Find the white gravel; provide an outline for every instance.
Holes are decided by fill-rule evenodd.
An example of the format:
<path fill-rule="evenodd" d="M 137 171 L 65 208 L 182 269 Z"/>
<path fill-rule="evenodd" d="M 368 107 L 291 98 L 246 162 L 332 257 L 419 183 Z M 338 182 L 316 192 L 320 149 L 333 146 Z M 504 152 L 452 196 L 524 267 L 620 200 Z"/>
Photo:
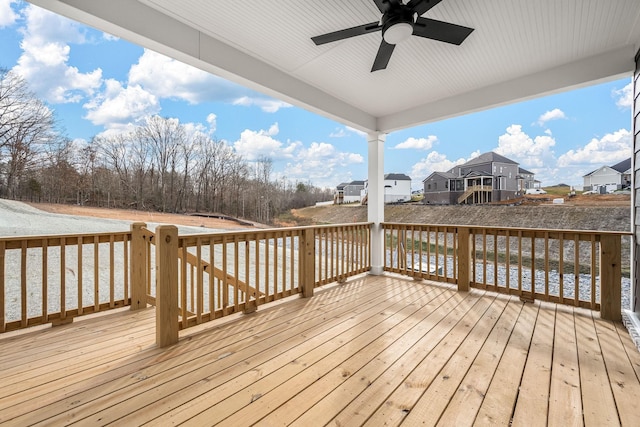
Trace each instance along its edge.
<path fill-rule="evenodd" d="M 0 199 L 0 237 L 45 236 L 71 234 L 87 234 L 109 232 L 129 232 L 132 221 L 109 219 L 99 219 L 88 217 L 49 213 L 20 202 Z M 5 322 L 19 320 L 22 309 L 21 296 L 21 250 L 6 250 L 5 259 Z M 43 291 L 43 275 L 42 248 L 29 248 L 27 252 L 27 312 L 29 317 L 42 315 Z M 49 313 L 59 312 L 61 303 L 61 263 L 59 247 L 49 247 L 47 254 L 47 307 Z M 77 246 L 66 246 L 65 257 L 65 303 L 67 309 L 78 308 L 78 271 Z M 83 247 L 82 271 L 83 275 L 83 306 L 94 304 L 94 246 L 86 243 Z M 109 302 L 110 278 L 110 261 L 109 244 L 100 244 L 99 249 L 99 272 L 98 277 L 99 303 Z M 114 268 L 115 300 L 122 299 L 124 295 L 123 285 L 124 268 L 122 243 L 115 243 L 114 248 Z M 218 232 L 223 230 L 196 227 L 178 226 L 180 235 Z M 148 228 L 154 230 L 158 223 L 147 223 Z"/>
<path fill-rule="evenodd" d="M 106 232 L 124 232 L 130 230 L 130 225 L 133 221 L 97 218 L 51 213 L 40 210 L 24 203 L 0 198 L 0 237 L 70 234 L 86 234 Z M 190 234 L 218 232 L 223 230 L 199 227 L 178 226 L 179 234 Z M 150 222 L 146 226 L 152 230 L 157 226 L 162 224 Z"/>

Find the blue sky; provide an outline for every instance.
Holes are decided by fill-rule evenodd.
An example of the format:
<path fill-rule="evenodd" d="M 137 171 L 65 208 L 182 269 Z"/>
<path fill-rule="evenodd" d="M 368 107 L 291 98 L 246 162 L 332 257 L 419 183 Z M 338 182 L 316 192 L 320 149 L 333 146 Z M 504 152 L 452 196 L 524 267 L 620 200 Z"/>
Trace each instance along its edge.
<path fill-rule="evenodd" d="M 265 96 L 137 46 L 56 15 L 22 1 L 0 0 L 0 66 L 17 72 L 29 83 L 33 91 L 54 110 L 67 135 L 80 146 L 96 135 L 124 132 L 151 115 L 176 118 L 194 130 L 209 133 L 231 145 L 250 162 L 262 155 L 273 159 L 274 177 L 307 182 L 332 188 L 340 182 L 366 178 L 367 143 L 364 135 L 339 123 Z M 543 185 L 562 183 L 581 185 L 583 175 L 603 165 L 611 165 L 631 156 L 631 77 L 619 80 L 395 132 L 387 136 L 385 147 L 385 172 L 405 173 L 411 176 L 414 188 L 420 188 L 422 180 L 433 171 L 444 171 L 483 152 L 495 151 L 519 162 L 522 167 L 534 172 Z"/>

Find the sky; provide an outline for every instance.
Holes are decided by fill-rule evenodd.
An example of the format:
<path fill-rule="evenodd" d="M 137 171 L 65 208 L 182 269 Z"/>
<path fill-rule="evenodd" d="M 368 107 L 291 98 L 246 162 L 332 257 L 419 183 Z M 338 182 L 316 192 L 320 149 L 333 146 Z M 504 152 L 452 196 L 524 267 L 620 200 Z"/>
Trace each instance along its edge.
<path fill-rule="evenodd" d="M 321 187 L 334 187 L 342 182 L 367 179 L 367 142 L 364 134 L 337 122 L 248 89 L 105 33 L 90 28 L 20 0 L 0 0 L 0 68 L 13 70 L 28 82 L 32 91 L 52 108 L 66 135 L 81 146 L 96 136 L 125 132 L 152 115 L 175 118 L 191 128 L 201 130 L 230 145 L 250 163 L 265 155 L 273 161 L 273 178 L 314 184 Z M 493 151 L 518 162 L 546 186 L 562 183 L 581 187 L 584 175 L 604 165 L 612 165 L 632 156 L 631 122 L 632 88 L 630 77 L 618 80 L 403 130 L 387 135 L 385 146 L 385 173 L 405 173 L 411 177 L 413 189 L 422 188 L 422 180 L 435 171 L 445 171 L 484 152 Z"/>

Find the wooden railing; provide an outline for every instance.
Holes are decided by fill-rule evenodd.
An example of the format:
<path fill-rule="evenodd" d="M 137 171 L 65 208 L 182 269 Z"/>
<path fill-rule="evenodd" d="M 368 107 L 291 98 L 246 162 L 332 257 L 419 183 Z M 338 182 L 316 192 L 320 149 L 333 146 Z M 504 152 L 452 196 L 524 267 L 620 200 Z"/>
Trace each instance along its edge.
<path fill-rule="evenodd" d="M 467 188 L 465 192 L 460 196 L 458 198 L 458 203 L 462 203 L 463 202 L 469 197 L 474 194 L 478 192 L 486 192 L 493 191 L 493 187 L 490 185 L 474 185 L 476 186 L 471 186 Z"/>
<path fill-rule="evenodd" d="M 545 230 L 520 228 L 399 224 L 385 223 L 385 270 L 417 278 L 422 278 L 457 284 L 459 289 L 466 290 L 471 287 L 520 296 L 524 300 L 542 300 L 601 311 L 602 318 L 619 320 L 621 315 L 621 238 L 631 233 L 617 232 L 562 230 Z"/>
<path fill-rule="evenodd" d="M 160 346 L 169 345 L 177 341 L 177 334 L 179 330 L 238 312 L 251 312 L 261 305 L 298 293 L 311 297 L 315 287 L 368 271 L 370 267 L 370 223 L 337 226 L 303 227 L 181 236 L 173 226 L 158 227 L 155 238 L 151 239 L 155 244 L 157 270 L 156 274 L 155 301 L 157 309 L 157 341 Z"/>
<path fill-rule="evenodd" d="M 75 317 L 129 305 L 130 232 L 85 235 L 79 234 L 50 236 L 0 238 L 0 333 L 47 323 L 61 324 L 69 322 Z"/>
<path fill-rule="evenodd" d="M 0 333 L 45 323 L 62 324 L 78 316 L 130 305 L 133 310 L 156 304 L 158 343 L 163 346 L 176 341 L 179 330 L 234 313 L 251 311 L 262 305 L 299 293 L 310 297 L 316 287 L 368 271 L 371 264 L 371 224 L 305 227 L 178 236 L 176 226 L 160 226 L 154 234 L 141 223 L 135 223 L 129 232 L 75 235 L 0 238 Z M 603 318 L 619 320 L 621 309 L 621 240 L 631 233 L 615 232 L 384 223 L 384 270 L 416 278 L 452 283 L 465 292 L 471 287 L 520 296 L 524 300 L 542 300 L 600 311 Z"/>

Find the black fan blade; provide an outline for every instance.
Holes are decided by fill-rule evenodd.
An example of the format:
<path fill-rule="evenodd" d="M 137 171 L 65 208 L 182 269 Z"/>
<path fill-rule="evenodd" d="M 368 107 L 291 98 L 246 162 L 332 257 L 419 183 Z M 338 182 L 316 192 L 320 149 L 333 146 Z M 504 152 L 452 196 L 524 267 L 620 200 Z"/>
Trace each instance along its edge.
<path fill-rule="evenodd" d="M 392 5 L 398 6 L 399 4 L 399 0 L 373 0 L 376 5 L 380 11 L 380 12 L 384 14 L 385 13 L 392 7 Z"/>
<path fill-rule="evenodd" d="M 371 71 L 375 71 L 380 70 L 386 68 L 391 56 L 395 46 L 394 44 L 390 44 L 382 40 L 378 51 Z"/>
<path fill-rule="evenodd" d="M 379 31 L 382 29 L 382 26 L 377 22 L 370 23 L 354 27 L 333 32 L 322 35 L 316 36 L 311 38 L 316 45 L 320 45 L 352 37 Z"/>
<path fill-rule="evenodd" d="M 413 35 L 426 38 L 440 41 L 457 45 L 460 45 L 474 29 L 454 24 L 421 17 L 419 17 L 414 25 Z"/>
<path fill-rule="evenodd" d="M 442 1 L 443 0 L 412 0 L 406 5 L 411 9 L 418 14 L 418 16 L 422 15 Z"/>

